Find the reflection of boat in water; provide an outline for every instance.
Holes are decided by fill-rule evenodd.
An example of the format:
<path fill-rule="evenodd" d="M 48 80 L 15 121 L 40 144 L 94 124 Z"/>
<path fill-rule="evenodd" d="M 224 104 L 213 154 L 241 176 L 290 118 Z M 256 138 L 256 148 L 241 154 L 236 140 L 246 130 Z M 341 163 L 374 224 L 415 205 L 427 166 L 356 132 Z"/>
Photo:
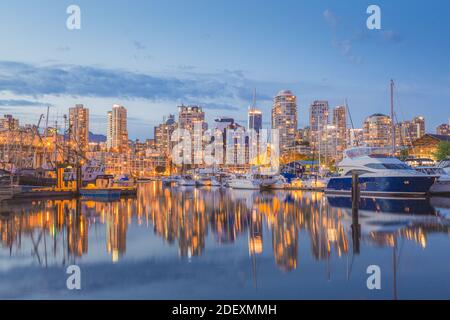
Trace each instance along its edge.
<path fill-rule="evenodd" d="M 450 221 L 440 214 L 440 212 L 433 207 L 429 199 L 405 199 L 361 198 L 359 204 L 359 220 L 363 234 L 374 236 L 374 234 L 390 233 L 405 229 L 420 227 L 428 227 L 433 229 L 436 227 L 443 227 L 448 228 L 450 225 Z M 352 218 L 352 201 L 351 197 L 339 196 L 326 196 L 331 207 L 342 209 L 345 214 L 347 219 L 342 220 L 344 223 L 351 224 Z"/>
<path fill-rule="evenodd" d="M 402 162 L 398 158 L 388 156 L 387 150 L 382 148 L 353 148 L 345 151 L 345 156 L 338 166 L 341 176 L 331 178 L 326 188 L 325 192 L 331 194 L 350 194 L 352 186 L 352 174 L 355 173 L 359 174 L 359 183 L 362 196 L 407 196 L 411 197 L 424 196 L 428 194 L 437 177 L 433 175 L 427 175 L 416 171 Z"/>

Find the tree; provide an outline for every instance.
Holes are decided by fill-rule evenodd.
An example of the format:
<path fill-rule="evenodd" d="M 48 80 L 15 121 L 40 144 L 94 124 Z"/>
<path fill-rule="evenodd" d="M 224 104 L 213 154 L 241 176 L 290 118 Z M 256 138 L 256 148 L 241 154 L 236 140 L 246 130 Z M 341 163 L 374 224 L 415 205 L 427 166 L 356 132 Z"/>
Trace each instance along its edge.
<path fill-rule="evenodd" d="M 450 142 L 446 141 L 442 141 L 438 144 L 437 151 L 434 155 L 438 161 L 440 161 L 450 156 Z"/>

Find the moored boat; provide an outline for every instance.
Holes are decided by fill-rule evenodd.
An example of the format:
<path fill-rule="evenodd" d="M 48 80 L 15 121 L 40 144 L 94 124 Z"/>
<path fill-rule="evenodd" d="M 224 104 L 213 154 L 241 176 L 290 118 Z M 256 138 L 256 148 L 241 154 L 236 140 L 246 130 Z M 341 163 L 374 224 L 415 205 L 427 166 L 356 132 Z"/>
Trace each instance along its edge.
<path fill-rule="evenodd" d="M 390 157 L 384 148 L 369 148 L 363 147 L 359 148 L 348 149 L 344 153 L 344 159 L 337 165 L 341 176 L 331 178 L 327 185 L 325 192 L 331 194 L 350 194 L 352 187 L 352 174 L 356 172 L 359 176 L 360 191 L 361 196 L 408 196 L 412 197 L 425 196 L 429 193 L 431 188 L 438 176 L 425 174 L 416 171 L 395 157 Z"/>

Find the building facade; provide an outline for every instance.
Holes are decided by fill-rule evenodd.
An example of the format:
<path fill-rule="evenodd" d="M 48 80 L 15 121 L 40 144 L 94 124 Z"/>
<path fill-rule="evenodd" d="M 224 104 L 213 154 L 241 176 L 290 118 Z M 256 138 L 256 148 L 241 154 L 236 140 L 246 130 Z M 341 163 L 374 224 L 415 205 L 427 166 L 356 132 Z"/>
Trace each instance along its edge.
<path fill-rule="evenodd" d="M 128 149 L 128 142 L 127 119 L 127 111 L 124 106 L 118 105 L 113 105 L 112 111 L 108 111 L 107 140 L 107 146 L 108 150 L 115 152 L 126 152 Z"/>
<path fill-rule="evenodd" d="M 309 124 L 310 130 L 310 139 L 311 147 L 317 152 L 319 152 L 320 144 L 322 138 L 321 136 L 324 130 L 328 124 L 329 114 L 329 106 L 328 101 L 314 101 L 310 106 Z"/>
<path fill-rule="evenodd" d="M 347 122 L 346 118 L 347 118 L 346 106 L 336 106 L 333 110 L 333 125 L 336 131 L 336 142 L 335 140 L 336 148 L 336 152 L 337 160 L 342 159 L 344 150 L 347 148 Z"/>
<path fill-rule="evenodd" d="M 436 134 L 441 135 L 450 135 L 450 128 L 449 124 L 440 124 L 436 129 Z"/>
<path fill-rule="evenodd" d="M 204 156 L 203 150 L 204 150 L 205 141 L 203 141 L 203 136 L 208 127 L 205 118 L 205 113 L 202 108 L 202 107 L 194 105 L 192 106 L 186 106 L 182 105 L 178 107 L 178 128 L 182 130 L 186 130 L 190 134 L 191 140 L 191 164 L 202 164 Z"/>
<path fill-rule="evenodd" d="M 370 116 L 364 121 L 363 128 L 364 141 L 367 146 L 372 147 L 386 147 L 391 145 L 391 118 L 386 115 L 377 113 Z"/>
<path fill-rule="evenodd" d="M 297 98 L 290 90 L 283 90 L 278 93 L 274 100 L 272 110 L 272 129 L 278 130 L 279 134 L 279 147 L 280 155 L 282 155 L 295 145 L 295 139 L 298 125 L 297 106 Z"/>
<path fill-rule="evenodd" d="M 71 149 L 82 152 L 86 152 L 88 150 L 89 138 L 89 109 L 84 107 L 82 104 L 77 104 L 76 106 L 69 109 L 69 131 L 68 136 Z"/>

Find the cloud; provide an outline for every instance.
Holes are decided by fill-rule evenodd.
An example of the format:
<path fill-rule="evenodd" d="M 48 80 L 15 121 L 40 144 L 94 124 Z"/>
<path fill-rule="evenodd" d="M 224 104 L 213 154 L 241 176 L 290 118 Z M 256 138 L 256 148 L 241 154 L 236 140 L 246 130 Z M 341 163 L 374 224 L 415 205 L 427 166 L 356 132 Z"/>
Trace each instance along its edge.
<path fill-rule="evenodd" d="M 328 9 L 324 11 L 323 14 L 325 20 L 332 28 L 336 28 L 338 26 L 339 20 L 339 18 L 330 10 Z"/>
<path fill-rule="evenodd" d="M 45 95 L 83 97 L 109 97 L 131 99 L 144 99 L 152 101 L 195 100 L 206 100 L 222 98 L 239 98 L 239 92 L 244 90 L 230 79 L 237 76 L 224 72 L 216 74 L 191 75 L 181 78 L 160 76 L 122 70 L 88 66 L 72 65 L 52 65 L 41 66 L 25 63 L 5 61 L 0 61 L 0 92 L 8 92 L 18 95 L 23 95 L 37 97 Z M 250 88 L 246 89 L 251 92 Z"/>
<path fill-rule="evenodd" d="M 10 99 L 6 100 L 0 100 L 0 106 L 3 107 L 18 107 L 37 106 L 51 106 L 51 104 L 37 101 L 21 100 Z"/>
<path fill-rule="evenodd" d="M 205 103 L 201 104 L 200 102 L 200 104 L 204 109 L 219 110 L 232 110 L 236 111 L 241 109 L 239 107 L 233 106 L 229 104 L 213 103 Z"/>
<path fill-rule="evenodd" d="M 395 43 L 399 43 L 403 41 L 403 37 L 399 34 L 393 31 L 389 30 L 390 31 L 382 31 L 381 34 L 382 37 L 385 42 Z"/>
<path fill-rule="evenodd" d="M 56 46 L 56 51 L 63 52 L 67 52 L 71 50 L 72 49 L 68 46 L 58 46 L 57 48 Z"/>
<path fill-rule="evenodd" d="M 138 41 L 134 41 L 133 43 L 134 47 L 138 50 L 145 50 L 147 47 L 142 43 Z"/>
<path fill-rule="evenodd" d="M 337 37 L 337 29 L 339 22 L 340 18 L 330 10 L 328 9 L 323 12 L 323 16 L 327 24 L 332 28 L 333 32 L 332 46 L 336 48 L 340 53 L 340 54 L 349 59 L 352 63 L 356 63 L 358 64 L 362 62 L 362 57 L 357 55 L 353 51 L 353 41 L 350 39 L 346 39 L 342 40 Z"/>

